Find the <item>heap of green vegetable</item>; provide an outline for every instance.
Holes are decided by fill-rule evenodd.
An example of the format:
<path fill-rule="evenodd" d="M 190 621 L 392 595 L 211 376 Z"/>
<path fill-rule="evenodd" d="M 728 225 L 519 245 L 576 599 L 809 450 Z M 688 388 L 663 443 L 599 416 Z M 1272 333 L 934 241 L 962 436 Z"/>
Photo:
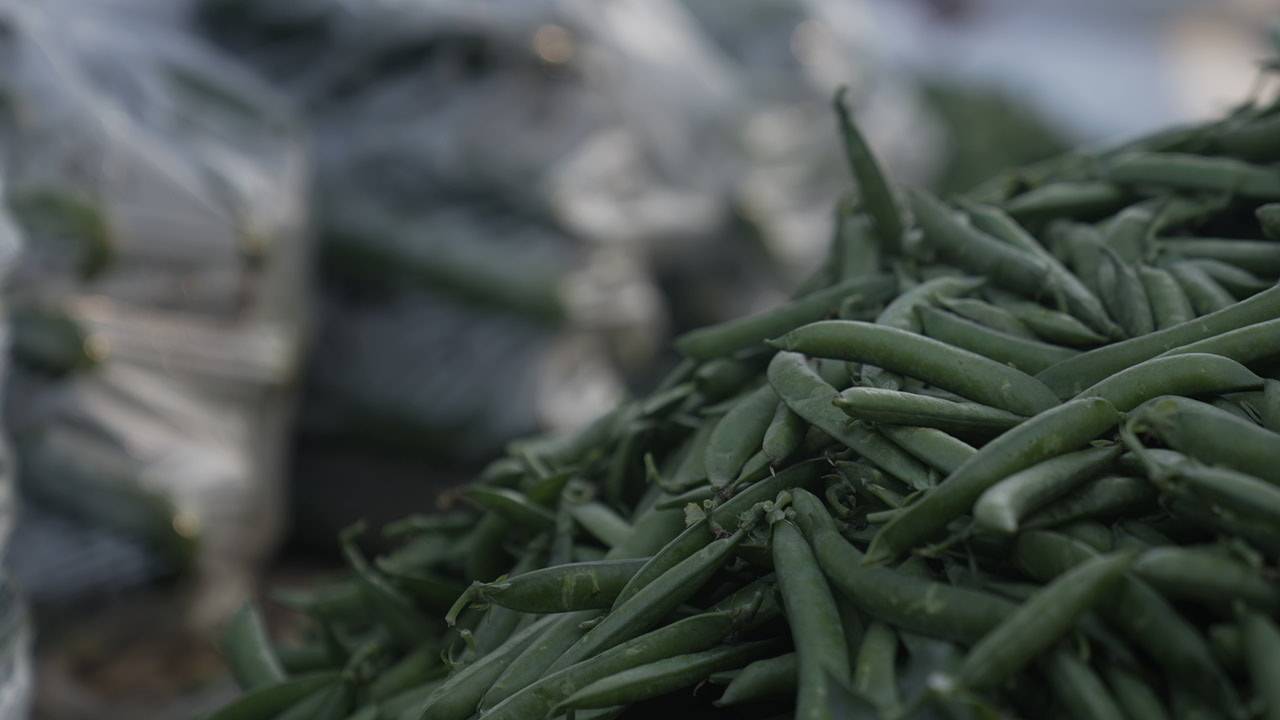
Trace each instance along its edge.
<path fill-rule="evenodd" d="M 790 302 L 767 312 L 692 332 L 676 342 L 685 359 L 649 397 L 628 403 L 575 435 L 517 442 L 441 512 L 409 518 L 385 529 L 399 549 L 367 560 L 352 529 L 343 539 L 351 579 L 330 588 L 279 598 L 315 618 L 315 638 L 300 646 L 273 648 L 251 609 L 230 628 L 226 655 L 246 694 L 214 718 L 501 720 L 675 716 L 837 718 L 1280 719 L 1280 286 L 1280 104 L 1249 104 L 1220 121 L 1168 131 L 1098 154 L 1069 156 L 1002 176 L 952 203 L 887 183 L 838 99 L 837 108 L 859 194 L 840 208 L 830 259 Z"/>

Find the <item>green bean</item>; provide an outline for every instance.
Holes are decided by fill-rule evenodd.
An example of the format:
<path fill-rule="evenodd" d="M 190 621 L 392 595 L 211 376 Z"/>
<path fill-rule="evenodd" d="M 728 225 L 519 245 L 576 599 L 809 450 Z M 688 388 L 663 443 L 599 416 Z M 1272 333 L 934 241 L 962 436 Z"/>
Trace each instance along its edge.
<path fill-rule="evenodd" d="M 756 661 L 747 665 L 731 680 L 721 696 L 714 704 L 719 707 L 730 707 L 765 699 L 781 696 L 793 696 L 798 686 L 798 662 L 796 653 L 792 652 L 779 656 Z"/>
<path fill-rule="evenodd" d="M 1243 639 L 1246 663 L 1253 682 L 1253 686 L 1260 696 L 1265 714 L 1261 716 L 1266 720 L 1277 720 L 1280 716 L 1280 685 L 1275 680 L 1280 676 L 1280 629 L 1272 619 L 1256 612 L 1243 612 L 1239 618 L 1240 633 Z"/>
<path fill-rule="evenodd" d="M 1260 609 L 1273 612 L 1280 608 L 1280 588 L 1262 577 L 1252 568 L 1232 561 L 1220 553 L 1209 550 L 1178 547 L 1160 547 L 1147 550 L 1135 561 L 1134 572 L 1164 594 L 1176 598 L 1212 603 L 1220 603 L 1225 596 L 1251 604 Z"/>
<path fill-rule="evenodd" d="M 766 640 L 722 647 L 664 659 L 629 669 L 596 681 L 579 690 L 560 704 L 557 709 L 592 709 L 628 705 L 656 697 L 700 683 L 713 673 L 729 668 L 737 668 L 750 661 L 777 649 L 779 645 L 778 641 Z"/>
<path fill-rule="evenodd" d="M 1159 186 L 1182 190 L 1220 191 L 1231 192 L 1241 197 L 1269 200 L 1280 198 L 1280 178 L 1272 169 L 1228 158 L 1217 158 L 1178 153 L 1131 152 L 1122 154 L 1112 159 L 1104 170 L 1106 178 L 1117 183 Z"/>
<path fill-rule="evenodd" d="M 1050 309 L 1031 301 L 1023 300 L 1014 296 L 990 292 L 989 297 L 1000 307 L 1006 310 L 1031 331 L 1034 335 L 1047 342 L 1070 347 L 1092 347 L 1106 342 L 1107 338 L 1069 314 Z M 1104 312 L 1099 304 L 1099 312 Z"/>
<path fill-rule="evenodd" d="M 1207 353 L 1224 356 L 1246 365 L 1280 356 L 1280 318 L 1249 325 L 1196 342 L 1187 344 L 1167 351 L 1161 356 L 1167 356 L 1185 353 Z"/>
<path fill-rule="evenodd" d="M 796 489 L 792 494 L 792 502 L 797 514 L 796 521 L 813 548 L 815 556 L 824 573 L 836 589 L 862 611 L 893 626 L 931 637 L 968 643 L 974 642 L 1004 620 L 1015 607 L 1012 603 L 986 593 L 919 578 L 894 569 L 863 565 L 863 555 L 837 531 L 834 521 L 816 495 Z"/>
<path fill-rule="evenodd" d="M 556 613 L 597 608 L 602 609 L 609 608 L 620 591 L 645 561 L 639 559 L 574 563 L 537 569 L 494 582 L 477 585 L 475 592 L 475 600 L 494 603 L 503 607 L 531 613 Z"/>
<path fill-rule="evenodd" d="M 765 384 L 735 403 L 733 407 L 715 426 L 709 437 L 704 453 L 705 473 L 714 487 L 724 487 L 734 479 L 750 457 L 761 448 L 765 434 L 772 422 L 779 400 L 777 395 L 769 385 Z"/>
<path fill-rule="evenodd" d="M 1226 708 L 1239 708 L 1239 699 L 1199 633 L 1157 592 L 1145 583 L 1131 577 L 1125 579 L 1114 602 L 1103 606 L 1100 612 L 1108 622 L 1120 630 L 1177 681 L 1194 689 L 1199 695 Z M 1060 580 L 1073 568 L 1103 558 L 1082 542 L 1055 532 L 1033 531 L 1021 533 L 1015 544 L 1014 562 L 1030 575 L 1043 581 L 1056 577 Z"/>
<path fill-rule="evenodd" d="M 1235 298 L 1208 275 L 1205 271 L 1193 264 L 1185 262 L 1170 263 L 1167 269 L 1183 289 L 1197 314 L 1204 315 L 1229 307 L 1235 302 Z"/>
<path fill-rule="evenodd" d="M 1070 217 L 1080 220 L 1088 220 L 1107 215 L 1126 203 L 1126 195 L 1122 189 L 1111 183 L 1090 181 L 1078 182 L 1067 181 L 1051 183 L 1028 191 L 1004 203 L 1004 210 L 1017 221 L 1024 224 L 1037 224 L 1053 218 Z"/>
<path fill-rule="evenodd" d="M 847 162 L 857 183 L 863 205 L 874 222 L 876 233 L 887 253 L 894 254 L 900 251 L 903 222 L 896 201 L 881 169 L 869 147 L 854 123 L 845 104 L 845 89 L 841 88 L 836 94 L 833 103 L 839 124 Z"/>
<path fill-rule="evenodd" d="M 1168 446 L 1205 463 L 1225 466 L 1280 485 L 1280 436 L 1202 402 L 1173 396 L 1161 396 L 1145 403 L 1134 411 L 1131 421 L 1155 434 Z"/>
<path fill-rule="evenodd" d="M 1156 330 L 1163 330 L 1194 319 L 1196 316 L 1190 300 L 1177 279 L 1164 269 L 1144 265 L 1138 267 L 1137 272 L 1147 294 L 1151 307 Z"/>
<path fill-rule="evenodd" d="M 1099 398 L 1076 399 L 1037 415 L 986 444 L 981 450 L 940 484 L 896 516 L 876 534 L 866 559 L 869 564 L 893 559 L 940 532 L 950 521 L 967 511 L 985 490 L 1007 476 L 1051 457 L 1077 449 L 1113 427 L 1119 420 L 1118 412 L 1106 401 Z"/>
<path fill-rule="evenodd" d="M 852 418 L 874 423 L 935 428 L 952 434 L 990 436 L 1005 431 L 1023 421 L 1026 417 L 993 407 L 971 402 L 958 402 L 912 393 L 874 388 L 855 387 L 842 392 L 834 402 L 843 411 Z"/>
<path fill-rule="evenodd" d="M 975 291 L 986 283 L 983 279 L 966 276 L 943 276 L 926 281 L 900 294 L 888 304 L 876 319 L 875 324 L 919 333 L 921 328 L 916 311 L 918 307 L 930 304 L 944 298 L 965 296 Z"/>
<path fill-rule="evenodd" d="M 1230 307 L 1167 329 L 1099 348 L 1069 359 L 1043 371 L 1035 376 L 1061 397 L 1069 397 L 1125 368 L 1170 350 L 1280 316 L 1280 287 L 1276 287 L 1239 302 Z"/>
<path fill-rule="evenodd" d="M 796 710 L 796 718 L 818 720 L 826 717 L 829 699 L 828 674 L 841 678 L 850 677 L 849 652 L 841 629 L 841 619 L 834 599 L 808 543 L 793 523 L 783 519 L 772 526 L 772 556 L 785 611 L 798 657 L 799 681 Z"/>
<path fill-rule="evenodd" d="M 888 714 L 901 704 L 898 694 L 895 666 L 898 647 L 898 637 L 892 628 L 880 622 L 873 622 L 868 626 L 866 634 L 858 651 L 854 675 L 854 689 L 875 704 L 881 713 Z"/>
<path fill-rule="evenodd" d="M 616 646 L 580 663 L 547 673 L 535 683 L 521 689 L 490 708 L 484 716 L 486 720 L 524 720 L 548 717 L 556 706 L 582 688 L 598 680 L 618 674 L 629 669 L 674 656 L 706 650 L 718 646 L 734 628 L 737 614 L 730 611 L 712 611 L 676 621 Z"/>
<path fill-rule="evenodd" d="M 1031 415 L 1058 404 L 1051 397 L 1052 393 L 1029 376 L 985 357 L 898 329 L 851 321 L 822 321 L 802 327 L 773 342 L 779 349 L 819 356 L 873 364 L 894 372 L 904 373 L 972 400 L 1018 414 Z M 775 356 L 772 367 L 780 362 Z"/>
<path fill-rule="evenodd" d="M 323 689 L 332 686 L 340 681 L 340 674 L 336 672 L 324 672 L 300 676 L 252 689 L 211 715 L 207 720 L 264 720 L 275 717 L 306 698 Z"/>
<path fill-rule="evenodd" d="M 921 307 L 919 311 L 925 334 L 946 344 L 964 349 L 1008 365 L 1029 374 L 1037 372 L 1078 354 L 1075 350 L 1008 334 L 933 308 Z"/>
<path fill-rule="evenodd" d="M 573 503 L 568 511 L 574 519 L 594 537 L 610 548 L 614 547 L 624 542 L 631 534 L 631 526 L 609 507 L 598 502 Z"/>
<path fill-rule="evenodd" d="M 1262 385 L 1262 379 L 1234 360 L 1218 355 L 1203 353 L 1183 353 L 1157 357 L 1132 366 L 1101 381 L 1081 392 L 1077 397 L 1100 397 L 1106 399 L 1119 410 L 1127 412 L 1160 395 L 1209 395 L 1256 389 Z"/>
<path fill-rule="evenodd" d="M 1119 585 L 1133 560 L 1131 552 L 1097 557 L 1073 568 L 1051 582 L 1015 610 L 1007 619 L 985 636 L 969 651 L 953 679 L 962 688 L 981 689 L 997 686 L 1063 637 L 1084 613 L 1108 600 Z"/>
<path fill-rule="evenodd" d="M 254 605 L 247 603 L 236 612 L 224 633 L 221 644 L 224 656 L 234 678 L 243 691 L 279 683 L 285 679 L 285 672 L 272 646 L 260 614 Z"/>
<path fill-rule="evenodd" d="M 678 563 L 624 600 L 620 597 L 611 611 L 553 663 L 547 672 L 552 672 L 590 658 L 619 643 L 633 638 L 647 631 L 674 609 L 694 595 L 708 579 L 724 565 L 743 538 L 743 530 L 739 531 L 728 537 L 713 541 Z"/>
<path fill-rule="evenodd" d="M 974 505 L 973 512 L 977 527 L 993 532 L 1011 534 L 1018 531 L 1020 520 L 1032 511 L 1065 494 L 1110 466 L 1120 452 L 1119 445 L 1086 449 L 1051 458 L 1007 476 L 983 492 Z"/>
<path fill-rule="evenodd" d="M 1168 720 L 1169 715 L 1158 695 L 1147 681 L 1118 662 L 1104 662 L 1104 676 L 1113 696 L 1129 720 Z"/>
<path fill-rule="evenodd" d="M 1273 277 L 1280 273 L 1280 248 L 1274 241 L 1181 237 L 1162 239 L 1159 245 L 1161 252 L 1175 257 L 1184 258 L 1217 260 L 1261 276 Z"/>
<path fill-rule="evenodd" d="M 896 283 L 888 276 L 878 275 L 841 283 L 815 292 L 807 296 L 776 308 L 751 316 L 692 331 L 681 336 L 675 341 L 676 349 L 685 356 L 700 359 L 711 359 L 731 354 L 739 350 L 752 347 L 801 325 L 821 319 L 838 308 L 841 302 L 854 295 L 888 300 L 896 290 Z"/>
<path fill-rule="evenodd" d="M 900 450 L 869 427 L 850 424 L 847 418 L 833 403 L 838 396 L 836 390 L 826 383 L 807 365 L 802 355 L 789 352 L 779 352 L 771 362 L 767 372 L 769 383 L 781 399 L 797 414 L 875 464 L 887 473 L 915 487 L 927 487 L 932 484 L 931 472 L 918 461 Z"/>
<path fill-rule="evenodd" d="M 779 401 L 762 441 L 762 449 L 767 459 L 773 463 L 781 463 L 791 456 L 800 446 L 807 428 L 806 422 L 783 402 Z"/>
<path fill-rule="evenodd" d="M 1249 271 L 1219 260 L 1209 259 L 1192 260 L 1182 261 L 1198 269 L 1203 272 L 1235 298 L 1247 298 L 1270 287 L 1276 283 L 1261 278 Z"/>
<path fill-rule="evenodd" d="M 1042 664 L 1051 689 L 1066 711 L 1076 720 L 1126 720 L 1125 716 L 1107 688 L 1090 667 L 1067 648 L 1059 647 L 1051 652 Z"/>
<path fill-rule="evenodd" d="M 940 430 L 926 427 L 900 426 L 880 426 L 880 432 L 893 443 L 929 466 L 946 474 L 952 473 L 977 452 L 972 446 Z M 931 481 L 929 487 L 936 485 Z"/>
<path fill-rule="evenodd" d="M 937 301 L 947 310 L 961 317 L 989 328 L 1016 337 L 1034 340 L 1035 336 L 1024 324 L 1008 311 L 981 300 L 970 298 L 941 298 Z"/>

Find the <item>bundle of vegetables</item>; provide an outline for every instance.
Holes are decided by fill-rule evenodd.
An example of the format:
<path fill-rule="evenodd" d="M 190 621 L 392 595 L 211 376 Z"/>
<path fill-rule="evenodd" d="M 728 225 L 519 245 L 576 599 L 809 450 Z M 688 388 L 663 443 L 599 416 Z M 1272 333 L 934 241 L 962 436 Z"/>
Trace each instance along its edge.
<path fill-rule="evenodd" d="M 251 609 L 230 630 L 227 657 L 248 693 L 214 717 L 487 720 L 676 716 L 839 718 L 1280 718 L 1280 379 L 1280 104 L 1248 105 L 1224 120 L 1160 134 L 1091 156 L 1070 156 L 996 179 L 951 206 L 921 192 L 891 188 L 837 101 L 859 199 L 842 208 L 829 261 L 792 302 L 762 314 L 695 331 L 677 341 L 686 358 L 648 398 L 628 403 L 576 435 L 523 440 L 458 494 L 457 508 L 407 519 L 385 529 L 404 544 L 370 562 L 356 545 L 357 529 L 342 538 L 353 576 L 341 585 L 280 598 L 317 620 L 313 643 L 274 650 Z"/>

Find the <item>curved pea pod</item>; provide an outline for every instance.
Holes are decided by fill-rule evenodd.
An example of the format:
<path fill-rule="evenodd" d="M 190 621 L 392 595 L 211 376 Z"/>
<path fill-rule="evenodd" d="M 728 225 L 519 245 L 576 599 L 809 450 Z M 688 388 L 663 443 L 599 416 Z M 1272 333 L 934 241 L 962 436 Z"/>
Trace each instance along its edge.
<path fill-rule="evenodd" d="M 1240 701 L 1202 636 L 1157 592 L 1141 580 L 1130 577 L 1121 582 L 1116 600 L 1101 607 L 1100 612 L 1107 621 L 1122 632 L 1175 680 L 1188 686 L 1205 699 L 1231 710 L 1232 717 L 1241 717 Z M 1074 568 L 1102 557 L 1082 542 L 1055 532 L 1033 531 L 1021 533 L 1014 546 L 1014 562 L 1033 577 L 1043 581 L 1063 577 Z"/>
<path fill-rule="evenodd" d="M 1120 184 L 1164 187 L 1182 190 L 1230 192 L 1242 197 L 1270 200 L 1280 199 L 1280 173 L 1273 168 L 1255 165 L 1231 158 L 1209 157 L 1180 153 L 1131 152 L 1121 154 L 1110 160 L 1103 171 L 1106 178 Z"/>
<path fill-rule="evenodd" d="M 780 656 L 755 661 L 747 665 L 731 679 L 721 696 L 714 704 L 719 707 L 730 707 L 765 699 L 786 696 L 793 696 L 797 689 L 798 677 L 798 661 L 796 653 L 792 652 Z"/>
<path fill-rule="evenodd" d="M 875 464 L 887 473 L 914 487 L 926 487 L 932 484 L 931 472 L 918 461 L 900 450 L 869 427 L 850 424 L 847 417 L 833 405 L 838 393 L 812 370 L 801 355 L 789 352 L 780 352 L 771 361 L 767 374 L 769 383 L 780 398 L 797 414 Z"/>
<path fill-rule="evenodd" d="M 843 391 L 834 401 L 835 405 L 852 418 L 873 423 L 935 428 L 952 434 L 987 436 L 998 434 L 1015 426 L 1027 418 L 1023 416 L 982 404 L 969 402 L 957 402 L 919 394 L 875 388 L 856 387 Z"/>
<path fill-rule="evenodd" d="M 1072 651 L 1065 647 L 1057 647 L 1041 663 L 1053 694 L 1070 717 L 1085 720 L 1126 720 L 1126 716 L 1106 686 L 1094 671 Z"/>
<path fill-rule="evenodd" d="M 1276 287 L 1239 302 L 1226 309 L 1163 330 L 1096 349 L 1071 358 L 1038 373 L 1036 377 L 1060 397 L 1069 397 L 1119 371 L 1167 351 L 1250 325 L 1274 319 L 1280 315 L 1280 287 Z"/>
<path fill-rule="evenodd" d="M 233 617 L 223 635 L 221 647 L 232 674 L 241 689 L 246 690 L 279 683 L 285 679 L 285 672 L 272 646 L 261 617 L 255 605 L 245 604 Z"/>
<path fill-rule="evenodd" d="M 978 527 L 993 532 L 1011 534 L 1017 532 L 1021 520 L 1032 511 L 1061 496 L 1108 468 L 1121 453 L 1119 445 L 1077 451 L 1049 459 L 1010 475 L 986 490 L 978 499 L 973 508 L 974 519 Z"/>
<path fill-rule="evenodd" d="M 1003 209 L 1018 222 L 1025 224 L 1038 224 L 1049 220 L 1066 217 L 1078 220 L 1089 220 L 1105 216 L 1123 206 L 1129 200 L 1127 195 L 1117 184 L 1095 181 L 1062 181 L 1047 184 L 1018 195 L 1003 204 Z"/>
<path fill-rule="evenodd" d="M 905 331 L 873 324 L 850 321 L 822 321 L 799 328 L 772 342 L 782 350 L 876 365 L 890 371 L 906 374 L 972 400 L 1018 414 L 1029 415 L 1054 407 L 1057 403 L 1050 390 L 1030 376 L 983 356 Z M 781 362 L 775 357 L 773 364 Z"/>
<path fill-rule="evenodd" d="M 552 529 L 555 521 L 554 514 L 545 508 L 534 503 L 521 492 L 505 488 L 494 488 L 479 486 L 474 486 L 467 489 L 463 496 L 481 508 L 491 511 L 509 521 L 536 531 Z"/>
<path fill-rule="evenodd" d="M 951 314 L 927 307 L 918 308 L 925 335 L 952 346 L 961 348 L 1010 366 L 1025 373 L 1033 374 L 1080 353 L 1075 350 L 1008 334 Z"/>
<path fill-rule="evenodd" d="M 898 635 L 893 629 L 881 622 L 873 622 L 868 628 L 858 651 L 853 676 L 853 689 L 872 702 L 882 713 L 889 714 L 900 705 L 895 667 L 898 650 Z"/>
<path fill-rule="evenodd" d="M 959 316 L 988 328 L 1016 337 L 1033 340 L 1037 337 L 1019 320 L 1009 311 L 984 301 L 972 298 L 941 298 L 937 301 L 945 309 Z"/>
<path fill-rule="evenodd" d="M 1274 484 L 1280 484 L 1280 436 L 1203 402 L 1174 396 L 1161 396 L 1145 403 L 1133 412 L 1131 422 L 1154 433 L 1168 446 L 1203 462 L 1228 467 L 1260 478 Z"/>
<path fill-rule="evenodd" d="M 1055 501 L 1028 517 L 1021 525 L 1027 529 L 1053 527 L 1085 519 L 1105 520 L 1154 507 L 1157 493 L 1153 485 L 1145 479 L 1123 476 L 1109 475 L 1090 482 Z"/>
<path fill-rule="evenodd" d="M 762 440 L 762 449 L 769 462 L 780 463 L 787 459 L 801 446 L 808 424 L 784 402 L 779 401 L 769 425 Z"/>
<path fill-rule="evenodd" d="M 715 358 L 700 365 L 693 373 L 695 387 L 702 396 L 713 402 L 728 398 L 757 378 L 760 370 L 767 359 L 758 354 L 746 358 L 728 357 Z"/>
<path fill-rule="evenodd" d="M 1077 399 L 1037 415 L 986 444 L 979 452 L 936 487 L 893 517 L 876 535 L 867 554 L 866 563 L 878 563 L 893 559 L 935 536 L 952 520 L 966 512 L 986 489 L 1007 476 L 1047 459 L 1079 448 L 1115 426 L 1121 417 L 1113 406 L 1101 398 Z"/>
<path fill-rule="evenodd" d="M 1263 379 L 1232 359 L 1219 355 L 1203 353 L 1184 353 L 1157 357 L 1140 363 L 1115 374 L 1084 390 L 1077 397 L 1098 397 L 1106 399 L 1119 410 L 1127 412 L 1156 397 L 1163 395 L 1211 395 L 1257 389 L 1262 386 Z"/>
<path fill-rule="evenodd" d="M 1280 318 L 1244 326 L 1209 338 L 1181 346 L 1162 353 L 1161 357 L 1190 353 L 1206 353 L 1223 356 L 1247 365 L 1280 356 Z"/>
<path fill-rule="evenodd" d="M 552 664 L 549 673 L 587 659 L 613 646 L 644 633 L 696 593 L 728 560 L 745 535 L 740 529 L 732 535 L 712 542 L 678 563 L 624 600 L 620 599 L 610 612 Z"/>
<path fill-rule="evenodd" d="M 1162 253 L 1177 258 L 1207 259 L 1219 261 L 1263 277 L 1273 277 L 1280 273 L 1280 247 L 1274 241 L 1213 238 L 1180 237 L 1163 239 L 1159 246 Z"/>
<path fill-rule="evenodd" d="M 898 288 L 896 282 L 890 276 L 877 275 L 844 282 L 821 290 L 773 309 L 751 316 L 692 331 L 675 339 L 676 349 L 685 356 L 700 359 L 709 359 L 729 355 L 740 350 L 752 347 L 791 329 L 825 317 L 836 310 L 845 299 L 854 295 L 877 298 L 883 302 L 891 298 Z"/>
<path fill-rule="evenodd" d="M 1231 306 L 1235 302 L 1235 298 L 1202 269 L 1192 263 L 1184 262 L 1170 263 L 1167 269 L 1183 289 L 1192 306 L 1198 315 L 1205 315 Z"/>
<path fill-rule="evenodd" d="M 962 199 L 958 202 L 976 229 L 1012 246 L 1047 259 L 1052 257 L 1051 253 L 1045 248 L 1013 218 L 997 206 Z"/>
<path fill-rule="evenodd" d="M 1102 290 L 1104 305 L 1129 336 L 1140 336 L 1154 331 L 1155 325 L 1151 306 L 1144 287 L 1134 267 L 1126 263 L 1108 246 L 1099 247 L 1100 258 L 1098 283 Z"/>
<path fill-rule="evenodd" d="M 840 280 L 852 280 L 874 274 L 881 269 L 881 254 L 874 221 L 869 214 L 862 212 L 853 212 L 842 202 L 835 211 L 835 232 L 833 253 L 838 276 Z M 858 302 L 855 298 L 842 303 L 840 313 L 845 312 L 847 307 Z"/>
<path fill-rule="evenodd" d="M 779 649 L 781 643 L 776 640 L 763 640 L 718 648 L 667 658 L 629 669 L 596 681 L 582 688 L 559 704 L 558 710 L 576 710 L 606 708 L 629 705 L 657 697 L 698 684 L 714 673 L 727 669 L 736 668 Z"/>
<path fill-rule="evenodd" d="M 1260 575 L 1255 569 L 1234 561 L 1219 552 L 1204 548 L 1159 547 L 1146 550 L 1135 563 L 1133 572 L 1167 596 L 1219 605 L 1227 598 L 1242 601 L 1262 610 L 1274 613 L 1280 606 L 1280 586 Z"/>
<path fill-rule="evenodd" d="M 857 183 L 862 204 L 874 222 L 876 232 L 887 255 L 900 253 L 903 222 L 896 201 L 881 169 L 865 140 L 853 122 L 845 103 L 846 90 L 842 87 L 835 95 L 833 102 L 841 132 L 847 161 Z"/>
<path fill-rule="evenodd" d="M 766 384 L 741 399 L 715 425 L 709 437 L 703 455 L 707 477 L 714 487 L 724 487 L 736 478 L 743 466 L 762 446 L 764 437 L 772 422 L 779 400 L 777 395 L 770 385 Z"/>
<path fill-rule="evenodd" d="M 539 613 L 556 613 L 590 609 L 604 609 L 610 607 L 620 591 L 645 561 L 640 559 L 627 560 L 606 560 L 558 565 L 525 572 L 505 579 L 476 586 L 474 596 L 476 600 L 488 602 L 524 612 Z"/>
<path fill-rule="evenodd" d="M 906 426 L 890 426 L 886 425 L 879 428 L 882 435 L 914 457 L 945 474 L 952 473 L 977 452 L 975 448 L 961 440 L 935 428 Z M 936 483 L 931 482 L 928 487 L 933 487 Z"/>
<path fill-rule="evenodd" d="M 1115 700 L 1130 720 L 1168 720 L 1170 716 L 1159 696 L 1148 681 L 1118 662 L 1104 662 L 1103 674 Z"/>
<path fill-rule="evenodd" d="M 1211 259 L 1181 261 L 1201 271 L 1234 297 L 1240 299 L 1246 298 L 1265 290 L 1275 284 L 1272 280 L 1265 280 L 1249 271 L 1223 261 Z"/>
<path fill-rule="evenodd" d="M 433 720 L 461 720 L 469 717 L 475 712 L 480 699 L 511 662 L 544 632 L 558 618 L 549 617 L 541 619 L 512 635 L 492 651 L 454 672 L 426 698 L 400 716 L 422 718 L 429 717 Z"/>
<path fill-rule="evenodd" d="M 609 649 L 590 659 L 546 674 L 536 682 L 520 690 L 489 709 L 484 716 L 486 720 L 524 720 L 548 717 L 555 707 L 582 688 L 596 681 L 642 665 L 679 655 L 703 651 L 719 645 L 734 629 L 739 616 L 736 612 L 712 611 L 676 621 Z"/>
<path fill-rule="evenodd" d="M 930 637 L 967 643 L 972 643 L 1003 621 L 1015 607 L 1012 603 L 987 593 L 933 581 L 890 568 L 866 566 L 862 563 L 863 555 L 838 532 L 834 521 L 818 498 L 803 490 L 792 491 L 792 505 L 796 512 L 796 522 L 811 545 L 819 565 L 832 585 L 860 610 L 895 627 Z"/>
<path fill-rule="evenodd" d="M 568 511 L 575 521 L 594 537 L 606 546 L 612 548 L 626 541 L 632 531 L 631 526 L 620 516 L 610 508 L 602 503 L 593 501 L 581 503 L 571 503 Z"/>
<path fill-rule="evenodd" d="M 548 619 L 533 639 L 508 660 L 504 661 L 504 667 L 483 693 L 477 704 L 477 710 L 483 712 L 535 683 L 544 675 L 546 668 L 566 650 L 585 634 L 587 624 L 599 618 L 603 614 L 595 609 L 557 615 Z"/>
<path fill-rule="evenodd" d="M 1142 283 L 1151 306 L 1155 329 L 1163 330 L 1194 319 L 1196 315 L 1189 298 L 1176 278 L 1164 269 L 1143 265 L 1137 268 L 1139 278 Z"/>
<path fill-rule="evenodd" d="M 985 636 L 969 651 L 953 678 L 961 688 L 982 689 L 997 686 L 1065 636 L 1082 616 L 1094 607 L 1109 601 L 1134 559 L 1133 553 L 1123 552 L 1098 557 L 1085 562 L 1061 575 L 1023 603 L 1002 623 Z"/>
<path fill-rule="evenodd" d="M 830 589 L 806 540 L 793 523 L 783 520 L 774 524 L 772 530 L 772 555 L 784 608 L 798 657 L 799 669 L 799 688 L 797 697 L 796 716 L 807 720 L 821 720 L 825 715 L 830 689 L 827 684 L 828 673 L 840 678 L 850 677 L 849 653 L 842 630 L 841 618 Z"/>
<path fill-rule="evenodd" d="M 267 720 L 275 717 L 306 698 L 326 688 L 341 682 L 341 675 L 337 672 L 323 672 L 300 676 L 250 690 L 231 703 L 209 716 L 206 720 Z"/>
<path fill-rule="evenodd" d="M 1034 335 L 1047 342 L 1070 347 L 1093 347 L 1107 342 L 1107 338 L 1071 315 L 1045 307 L 1035 302 L 1021 299 L 1011 295 L 1004 295 L 993 292 L 989 295 L 998 305 L 1006 310 L 1031 331 Z M 1103 312 L 1099 304 L 1099 312 Z"/>
<path fill-rule="evenodd" d="M 1138 262 L 1147 255 L 1148 248 L 1157 223 L 1158 215 L 1150 200 L 1122 209 L 1104 225 L 1105 240 L 1108 247 L 1114 251 L 1123 262 L 1133 264 Z"/>
<path fill-rule="evenodd" d="M 945 298 L 961 297 L 973 293 L 985 284 L 985 279 L 968 276 L 944 276 L 925 281 L 901 293 L 889 303 L 876 319 L 875 324 L 906 330 L 918 333 L 921 329 L 916 309 Z"/>
<path fill-rule="evenodd" d="M 1255 690 L 1260 696 L 1265 714 L 1261 716 L 1267 720 L 1275 720 L 1280 717 L 1280 684 L 1275 681 L 1280 675 L 1280 630 L 1274 620 L 1255 612 L 1246 612 L 1241 614 L 1239 622 L 1244 648 L 1245 661 Z"/>

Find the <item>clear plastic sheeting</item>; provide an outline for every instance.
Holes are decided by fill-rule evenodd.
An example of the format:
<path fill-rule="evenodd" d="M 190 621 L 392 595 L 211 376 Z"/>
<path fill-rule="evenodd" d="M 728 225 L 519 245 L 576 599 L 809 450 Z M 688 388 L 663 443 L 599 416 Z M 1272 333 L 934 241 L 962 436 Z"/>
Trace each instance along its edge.
<path fill-rule="evenodd" d="M 0 0 L 0 128 L 9 159 L 10 204 L 28 242 L 12 286 L 14 368 L 6 404 L 25 496 L 43 509 L 146 544 L 162 573 L 194 567 L 205 591 L 196 593 L 195 623 L 214 622 L 243 600 L 254 572 L 273 547 L 281 524 L 281 469 L 303 341 L 309 265 L 307 235 L 307 159 L 302 133 L 290 104 L 247 69 L 203 41 L 169 4 L 134 0 Z M 66 563 L 17 563 L 23 572 L 61 574 L 27 581 L 65 599 L 99 587 L 103 573 L 66 572 Z M 113 562 L 109 544 L 97 543 L 94 558 L 108 566 Z"/>

